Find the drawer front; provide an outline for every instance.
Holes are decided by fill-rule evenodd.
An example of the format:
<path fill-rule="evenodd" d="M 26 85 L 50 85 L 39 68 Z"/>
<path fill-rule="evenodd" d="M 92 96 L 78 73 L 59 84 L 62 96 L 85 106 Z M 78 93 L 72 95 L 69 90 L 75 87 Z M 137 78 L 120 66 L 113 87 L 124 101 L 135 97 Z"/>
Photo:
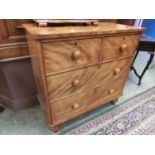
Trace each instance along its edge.
<path fill-rule="evenodd" d="M 43 43 L 43 51 L 45 62 L 45 66 L 46 72 L 48 75 L 48 73 L 61 70 L 82 65 L 90 64 L 95 63 L 97 62 L 99 58 L 99 54 L 101 46 L 101 38 L 96 38 L 94 39 L 87 39 L 81 40 L 69 41 L 53 42 Z"/>
<path fill-rule="evenodd" d="M 134 55 L 136 49 L 140 36 L 141 35 L 129 35 L 127 36 L 123 36 L 109 37 L 105 37 L 103 40 L 103 42 L 101 52 L 101 61 L 113 60 L 117 58 L 130 57 Z"/>
<path fill-rule="evenodd" d="M 49 99 L 55 100 L 72 94 L 81 91 L 86 90 L 96 85 L 103 83 L 107 81 L 112 81 L 122 76 L 127 75 L 130 63 L 131 63 L 131 59 L 130 58 L 126 58 L 128 59 L 125 59 L 108 63 L 105 63 L 99 66 L 98 65 L 91 67 L 81 69 L 68 72 L 48 77 L 47 79 L 48 93 Z"/>
<path fill-rule="evenodd" d="M 82 93 L 77 94 L 77 95 L 65 98 L 62 100 L 60 100 L 51 104 L 51 109 L 53 124 L 58 124 L 70 119 L 76 116 L 92 109 L 98 106 L 106 103 L 111 101 L 115 99 L 121 95 L 125 80 L 123 78 L 116 81 L 111 82 L 113 83 L 108 83 L 92 89 L 93 90 L 86 91 Z"/>

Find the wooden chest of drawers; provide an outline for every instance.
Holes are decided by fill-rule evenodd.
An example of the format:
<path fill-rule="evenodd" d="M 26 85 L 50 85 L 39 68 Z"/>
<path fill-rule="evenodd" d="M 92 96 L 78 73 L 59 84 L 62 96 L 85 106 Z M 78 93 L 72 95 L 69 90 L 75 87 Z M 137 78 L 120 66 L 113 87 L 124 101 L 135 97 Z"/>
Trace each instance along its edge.
<path fill-rule="evenodd" d="M 26 30 L 32 61 L 33 70 L 38 91 L 38 95 L 42 108 L 45 113 L 48 122 L 48 126 L 54 131 L 58 130 L 58 125 L 66 121 L 105 103 L 110 102 L 114 102 L 121 94 L 126 80 L 130 65 L 138 44 L 142 30 L 143 29 L 111 23 L 101 23 L 97 26 L 76 26 L 54 27 L 46 27 L 42 28 L 32 24 L 25 24 L 24 26 Z"/>

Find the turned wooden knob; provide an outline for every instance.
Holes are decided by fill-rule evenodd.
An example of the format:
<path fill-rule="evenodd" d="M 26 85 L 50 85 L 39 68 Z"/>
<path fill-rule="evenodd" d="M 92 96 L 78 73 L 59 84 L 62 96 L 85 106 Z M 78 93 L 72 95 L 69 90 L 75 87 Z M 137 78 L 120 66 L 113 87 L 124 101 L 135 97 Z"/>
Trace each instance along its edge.
<path fill-rule="evenodd" d="M 120 51 L 125 51 L 127 48 L 128 47 L 127 44 L 122 44 L 120 47 Z"/>
<path fill-rule="evenodd" d="M 110 89 L 109 92 L 109 94 L 113 94 L 114 93 L 114 89 Z"/>
<path fill-rule="evenodd" d="M 75 103 L 72 107 L 72 109 L 78 109 L 80 105 L 76 103 L 76 105 Z"/>
<path fill-rule="evenodd" d="M 72 83 L 73 86 L 78 86 L 80 82 L 80 80 L 79 79 L 75 79 Z"/>
<path fill-rule="evenodd" d="M 75 60 L 79 59 L 81 54 L 80 55 L 80 51 L 76 50 L 78 51 L 74 51 L 72 54 L 72 59 Z"/>
<path fill-rule="evenodd" d="M 120 68 L 115 68 L 114 71 L 115 74 L 119 74 L 121 70 Z"/>

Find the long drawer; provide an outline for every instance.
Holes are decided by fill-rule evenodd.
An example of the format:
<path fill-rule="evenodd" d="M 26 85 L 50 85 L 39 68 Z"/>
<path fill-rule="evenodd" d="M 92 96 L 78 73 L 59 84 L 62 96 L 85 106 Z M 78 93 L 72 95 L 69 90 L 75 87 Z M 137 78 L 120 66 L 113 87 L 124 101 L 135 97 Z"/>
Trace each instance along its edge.
<path fill-rule="evenodd" d="M 104 104 L 113 100 L 122 94 L 122 91 L 125 80 L 125 78 L 121 78 L 121 79 L 95 87 L 92 89 L 88 91 L 81 93 L 79 93 L 70 97 L 67 97 L 62 100 L 57 101 L 53 103 L 50 105 L 51 107 L 52 118 L 53 124 L 57 125 L 58 124 L 63 122 L 76 116 L 92 109 L 100 105 Z"/>
<path fill-rule="evenodd" d="M 140 36 L 138 35 L 124 35 L 126 36 L 121 36 L 105 37 L 103 39 L 101 53 L 101 60 L 102 62 L 110 60 L 113 60 L 117 58 L 121 58 L 130 57 L 134 55 L 136 49 Z"/>
<path fill-rule="evenodd" d="M 87 39 L 68 41 L 64 41 L 50 42 L 44 43 L 42 44 L 43 48 L 43 52 L 45 64 L 46 74 L 53 72 L 62 70 L 78 66 L 83 65 L 95 63 L 97 63 L 99 59 L 99 54 L 101 46 L 101 38 L 93 38 L 91 39 Z"/>
<path fill-rule="evenodd" d="M 55 100 L 81 91 L 89 89 L 98 84 L 101 84 L 107 81 L 112 81 L 117 79 L 123 76 L 127 75 L 129 66 L 131 62 L 131 58 L 126 58 L 128 59 L 124 59 L 117 61 L 115 61 L 94 66 L 81 69 L 68 72 L 55 75 L 51 76 L 47 78 L 48 94 L 49 100 Z"/>

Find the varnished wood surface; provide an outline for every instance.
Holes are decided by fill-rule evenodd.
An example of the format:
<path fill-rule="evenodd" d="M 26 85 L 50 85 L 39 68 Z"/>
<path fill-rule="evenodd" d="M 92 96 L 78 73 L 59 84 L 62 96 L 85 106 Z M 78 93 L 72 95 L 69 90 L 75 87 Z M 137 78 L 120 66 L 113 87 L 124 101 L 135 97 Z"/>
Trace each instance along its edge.
<path fill-rule="evenodd" d="M 53 38 L 68 37 L 72 37 L 77 36 L 82 37 L 80 36 L 99 35 L 106 35 L 120 33 L 139 33 L 143 31 L 143 29 L 141 28 L 137 28 L 132 26 L 128 26 L 114 23 L 101 23 L 97 26 L 73 26 L 55 27 L 37 27 L 36 24 L 24 24 L 25 29 L 29 32 L 32 37 L 36 39 L 46 39 Z"/>
<path fill-rule="evenodd" d="M 25 42 L 26 40 L 25 33 L 23 28 L 23 24 L 28 23 L 33 23 L 33 20 L 31 19 L 0 19 L 0 44 L 11 43 L 17 43 L 17 44 L 21 42 Z M 120 20 L 114 19 L 99 19 L 99 21 L 105 22 L 120 23 Z M 121 20 L 121 24 L 126 24 L 126 20 Z"/>
<path fill-rule="evenodd" d="M 89 89 L 92 89 L 95 85 L 105 83 L 103 82 L 109 81 L 113 81 L 119 78 L 123 77 L 128 74 L 128 69 L 131 63 L 131 58 L 127 58 L 122 60 L 110 62 L 111 63 L 105 63 L 101 65 L 97 65 L 86 68 L 80 69 L 77 70 L 64 73 L 55 75 L 56 76 L 51 76 L 47 78 L 48 91 L 49 101 L 58 100 L 56 99 L 63 98 L 64 96 L 68 96 L 77 92 Z"/>
<path fill-rule="evenodd" d="M 133 56 L 137 46 L 139 40 L 140 35 L 119 35 L 121 36 L 109 37 L 103 37 L 102 44 L 102 49 L 101 46 L 101 38 L 90 39 L 86 39 L 70 41 L 63 41 L 53 42 L 43 43 L 44 56 L 45 62 L 45 66 L 47 75 L 51 73 L 52 72 L 58 72 L 65 69 L 78 66 L 85 65 L 93 64 L 99 62 L 111 61 L 116 59 L 118 58 L 122 58 L 131 57 Z M 77 58 L 73 58 L 73 54 L 77 52 L 79 52 L 79 57 Z"/>
<path fill-rule="evenodd" d="M 101 51 L 101 61 L 113 60 L 114 59 L 119 58 L 132 57 L 134 54 L 140 38 L 140 35 L 123 35 L 121 36 L 104 37 L 103 39 Z"/>
<path fill-rule="evenodd" d="M 97 63 L 99 59 L 99 54 L 101 46 L 101 38 L 96 38 L 94 39 L 88 39 L 69 41 L 63 41 L 55 42 L 43 43 L 42 48 L 43 46 L 43 51 L 45 62 L 46 73 L 48 73 L 65 69 L 81 65 L 89 64 L 93 63 Z"/>
<path fill-rule="evenodd" d="M 47 89 L 47 85 L 45 77 L 45 71 L 43 63 L 43 59 L 41 45 L 38 41 L 32 39 L 30 35 L 26 35 L 28 36 L 27 38 L 30 51 L 32 63 L 32 66 L 34 74 L 36 85 L 38 92 L 38 98 L 40 102 L 42 108 L 46 117 L 48 122 L 51 122 L 50 111 L 49 105 L 48 102 L 48 98 L 47 93 L 48 95 Z"/>
<path fill-rule="evenodd" d="M 130 64 L 136 49 L 142 29 L 127 26 L 107 23 L 96 26 L 90 26 L 82 27 L 78 26 L 39 28 L 32 24 L 26 24 L 25 26 L 27 33 L 27 37 L 29 41 L 29 46 L 32 58 L 32 63 L 39 95 L 40 101 L 48 121 L 48 126 L 52 129 L 58 129 L 56 126 L 87 111 L 105 103 L 116 100 L 121 95 L 128 72 Z"/>
<path fill-rule="evenodd" d="M 88 91 L 81 93 L 78 94 L 74 96 L 68 97 L 62 100 L 60 100 L 51 104 L 50 107 L 51 105 L 52 121 L 53 125 L 56 125 L 61 123 L 69 119 L 73 118 L 78 115 L 90 110 L 100 105 L 102 105 L 116 98 L 121 95 L 125 79 L 122 77 L 121 79 L 111 82 L 108 83 L 101 86 L 95 87 L 92 89 Z M 113 92 L 112 93 L 109 91 L 113 90 Z"/>

